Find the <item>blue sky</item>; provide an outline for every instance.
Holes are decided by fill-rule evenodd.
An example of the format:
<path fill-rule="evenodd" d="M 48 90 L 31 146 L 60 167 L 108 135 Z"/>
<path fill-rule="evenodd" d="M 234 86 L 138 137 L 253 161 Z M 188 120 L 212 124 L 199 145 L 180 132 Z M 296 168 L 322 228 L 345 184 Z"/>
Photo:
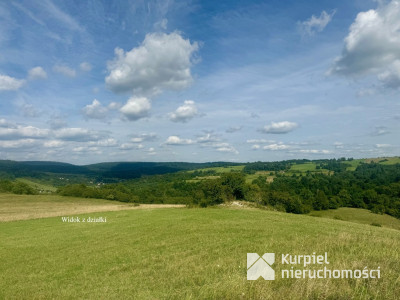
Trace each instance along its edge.
<path fill-rule="evenodd" d="M 400 121 L 400 1 L 86 1 L 4 1 L 0 3 L 0 158 L 19 160 L 49 160 L 83 164 L 110 161 L 269 161 L 299 158 L 370 157 L 399 155 Z"/>

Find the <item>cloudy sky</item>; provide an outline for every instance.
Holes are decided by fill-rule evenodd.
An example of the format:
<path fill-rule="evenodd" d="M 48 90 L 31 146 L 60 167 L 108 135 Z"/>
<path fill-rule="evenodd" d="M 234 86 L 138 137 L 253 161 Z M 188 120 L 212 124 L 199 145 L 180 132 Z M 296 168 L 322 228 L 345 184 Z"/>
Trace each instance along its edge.
<path fill-rule="evenodd" d="M 0 159 L 27 160 L 49 160 L 83 164 L 107 161 L 269 161 L 298 158 L 367 157 L 400 155 L 400 1 L 373 1 L 365 0 L 343 1 L 167 1 L 87 1 L 25 0 L 27 1 L 0 1 Z"/>

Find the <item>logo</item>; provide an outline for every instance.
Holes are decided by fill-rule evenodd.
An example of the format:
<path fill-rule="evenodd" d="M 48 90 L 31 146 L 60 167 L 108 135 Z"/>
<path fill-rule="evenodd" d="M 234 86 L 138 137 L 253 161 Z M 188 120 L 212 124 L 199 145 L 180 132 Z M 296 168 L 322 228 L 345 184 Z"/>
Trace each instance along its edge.
<path fill-rule="evenodd" d="M 329 268 L 328 253 L 326 252 L 322 255 L 317 255 L 315 251 L 311 254 L 300 254 L 302 255 L 284 254 L 281 255 L 281 278 L 284 279 L 290 278 L 303 279 L 344 278 L 357 279 L 361 278 L 366 279 L 373 278 L 371 279 L 381 278 L 381 271 L 379 266 L 375 269 L 368 268 L 367 266 L 361 269 L 337 269 Z M 275 262 L 275 253 L 266 253 L 261 257 L 256 253 L 247 253 L 247 280 L 258 280 L 261 276 L 265 280 L 275 280 L 275 270 L 271 267 Z M 307 267 L 310 265 L 314 265 L 311 267 Z"/>
<path fill-rule="evenodd" d="M 260 277 L 262 277 L 266 280 L 275 280 L 275 272 L 271 266 L 275 261 L 275 253 L 266 253 L 261 257 L 256 253 L 247 253 L 247 280 L 256 280 Z"/>

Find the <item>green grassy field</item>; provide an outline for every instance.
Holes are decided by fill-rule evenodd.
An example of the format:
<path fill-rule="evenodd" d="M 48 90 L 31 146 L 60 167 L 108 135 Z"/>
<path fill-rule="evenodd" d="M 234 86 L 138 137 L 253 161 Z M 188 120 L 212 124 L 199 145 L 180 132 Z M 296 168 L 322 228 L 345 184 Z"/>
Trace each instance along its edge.
<path fill-rule="evenodd" d="M 293 164 L 290 169 L 292 171 L 299 171 L 303 172 L 310 171 L 316 171 L 316 164 L 312 162 L 308 163 L 298 164 Z"/>
<path fill-rule="evenodd" d="M 306 162 L 308 163 L 298 164 L 293 164 L 290 169 L 286 172 L 285 171 L 285 175 L 290 175 L 298 173 L 304 174 L 307 172 L 319 173 L 328 174 L 330 173 L 330 171 L 326 169 L 317 169 L 317 164 L 314 162 Z"/>
<path fill-rule="evenodd" d="M 386 159 L 381 159 L 383 160 L 380 161 L 382 162 L 379 163 L 386 165 L 396 164 L 400 163 L 400 157 L 392 157 L 388 158 L 385 158 L 387 159 L 386 160 L 386 161 L 382 161 Z"/>
<path fill-rule="evenodd" d="M 242 171 L 244 167 L 244 165 L 239 165 L 235 166 L 219 167 L 211 167 L 207 168 L 199 169 L 188 171 L 186 172 L 192 173 L 196 171 L 208 171 L 212 170 L 219 174 L 234 171 Z"/>
<path fill-rule="evenodd" d="M 80 216 L 107 217 L 107 223 L 63 223 L 59 217 L 0 223 L 0 299 L 46 299 L 50 298 L 65 299 L 81 298 L 96 299 L 308 299 L 397 299 L 400 292 L 400 231 L 391 229 L 330 219 L 252 209 L 209 208 L 205 209 L 165 208 L 93 213 Z M 378 279 L 286 279 L 246 281 L 246 256 L 248 252 L 264 253 L 273 251 L 277 256 L 274 266 L 277 275 L 283 267 L 280 263 L 279 255 L 285 253 L 299 254 L 328 253 L 331 269 L 375 269 L 380 266 L 382 277 Z"/>
<path fill-rule="evenodd" d="M 288 176 L 303 174 L 303 175 L 307 172 L 319 173 L 328 174 L 333 173 L 326 169 L 316 169 L 317 165 L 315 162 L 307 162 L 300 164 L 293 164 L 288 171 L 281 173 L 284 175 Z M 355 159 L 350 161 L 346 161 L 346 163 L 351 165 L 346 169 L 349 171 L 355 171 L 358 165 L 362 162 L 367 163 L 374 162 L 383 164 L 388 165 L 393 164 L 400 163 L 400 157 L 392 157 L 388 158 L 384 158 L 362 159 Z M 233 171 L 239 171 L 243 170 L 244 166 L 240 166 L 218 167 L 206 168 L 202 169 L 198 169 L 198 171 L 208 171 L 212 170 L 219 174 L 225 173 Z M 257 179 L 260 175 L 269 177 L 269 183 L 273 180 L 274 176 L 268 176 L 272 172 L 268 171 L 258 171 L 254 174 L 246 174 L 246 183 L 251 183 L 255 179 Z M 204 179 L 213 179 L 220 178 L 217 176 L 205 176 L 201 177 L 197 177 L 196 179 L 188 180 L 188 182 L 197 182 Z M 195 171 L 186 171 L 192 173 Z"/>
<path fill-rule="evenodd" d="M 361 159 L 355 159 L 351 161 L 347 161 L 345 162 L 351 165 L 351 166 L 346 169 L 349 171 L 354 171 L 360 163 L 368 163 L 373 162 L 382 164 L 386 165 L 390 165 L 400 163 L 400 157 L 389 157 L 385 158 L 381 158 Z"/>
<path fill-rule="evenodd" d="M 386 214 L 381 214 L 383 215 L 372 213 L 371 211 L 364 209 L 342 207 L 337 209 L 332 210 L 314 211 L 308 214 L 311 216 L 327 218 L 333 219 L 364 224 L 370 225 L 374 224 L 376 226 L 380 225 L 384 227 L 400 230 L 400 220 Z"/>

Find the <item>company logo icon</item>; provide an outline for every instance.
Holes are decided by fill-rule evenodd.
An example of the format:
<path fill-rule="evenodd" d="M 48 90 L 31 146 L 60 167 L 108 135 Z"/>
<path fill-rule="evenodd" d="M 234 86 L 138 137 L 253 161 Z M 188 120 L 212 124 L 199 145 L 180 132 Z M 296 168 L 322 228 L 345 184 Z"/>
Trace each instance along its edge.
<path fill-rule="evenodd" d="M 256 253 L 247 253 L 247 280 L 256 280 L 260 277 L 262 277 L 266 280 L 275 280 L 275 272 L 271 266 L 275 261 L 275 253 L 266 253 L 261 257 Z"/>

